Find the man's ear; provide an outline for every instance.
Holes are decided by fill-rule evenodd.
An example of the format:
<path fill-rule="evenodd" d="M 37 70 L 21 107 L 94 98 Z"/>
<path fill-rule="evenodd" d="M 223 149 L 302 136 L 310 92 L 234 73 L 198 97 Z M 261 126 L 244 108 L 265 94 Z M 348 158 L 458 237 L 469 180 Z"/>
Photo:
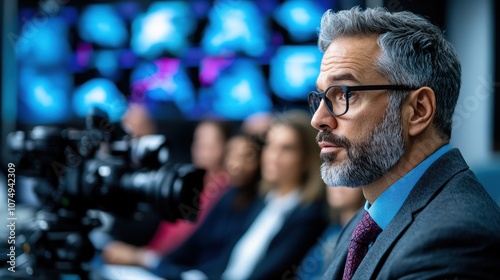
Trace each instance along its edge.
<path fill-rule="evenodd" d="M 418 89 L 410 93 L 410 94 L 407 98 L 407 109 L 409 106 L 408 130 L 409 136 L 415 136 L 421 133 L 431 125 L 434 119 L 435 112 L 436 108 L 436 100 L 434 91 L 428 87 L 422 87 Z"/>

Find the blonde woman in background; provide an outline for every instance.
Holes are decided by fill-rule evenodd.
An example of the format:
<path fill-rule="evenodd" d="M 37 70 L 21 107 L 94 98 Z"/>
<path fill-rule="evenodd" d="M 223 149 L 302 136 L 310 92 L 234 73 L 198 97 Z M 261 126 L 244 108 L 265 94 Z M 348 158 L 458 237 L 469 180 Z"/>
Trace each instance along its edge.
<path fill-rule="evenodd" d="M 264 148 L 262 154 L 262 181 L 261 186 L 262 198 L 262 209 L 244 235 L 240 238 L 231 252 L 227 265 L 221 278 L 233 280 L 244 279 L 281 279 L 292 273 L 309 249 L 316 241 L 327 225 L 326 204 L 324 195 L 325 187 L 318 172 L 320 164 L 319 157 L 319 149 L 314 140 L 316 132 L 310 127 L 310 115 L 301 111 L 288 111 L 276 117 L 273 121 L 267 134 Z M 210 279 L 220 278 L 216 275 L 211 275 Z"/>

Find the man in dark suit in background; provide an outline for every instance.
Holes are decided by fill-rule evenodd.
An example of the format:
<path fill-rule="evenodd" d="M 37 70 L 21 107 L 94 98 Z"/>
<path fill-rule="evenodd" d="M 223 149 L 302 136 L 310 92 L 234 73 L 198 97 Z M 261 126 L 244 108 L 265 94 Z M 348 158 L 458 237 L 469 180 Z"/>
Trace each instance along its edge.
<path fill-rule="evenodd" d="M 350 10 L 337 12 L 327 11 L 322 18 L 318 44 L 324 54 L 317 83 L 318 92 L 311 92 L 308 98 L 311 109 L 314 114 L 311 124 L 319 131 L 317 139 L 324 162 L 321 169 L 323 179 L 328 186 L 362 187 L 367 203 L 343 230 L 334 249 L 335 256 L 324 279 L 500 279 L 500 210 L 471 172 L 459 151 L 449 146 L 453 112 L 458 98 L 461 81 L 461 66 L 453 47 L 445 39 L 441 30 L 425 19 L 409 12 L 391 13 L 381 8 L 363 10 L 354 8 Z"/>

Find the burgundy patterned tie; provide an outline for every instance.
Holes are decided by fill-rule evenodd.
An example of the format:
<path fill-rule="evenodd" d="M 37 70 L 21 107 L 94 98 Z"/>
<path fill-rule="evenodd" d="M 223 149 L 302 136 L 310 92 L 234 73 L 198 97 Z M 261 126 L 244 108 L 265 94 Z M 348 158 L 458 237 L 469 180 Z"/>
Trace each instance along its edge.
<path fill-rule="evenodd" d="M 357 225 L 351 237 L 350 245 L 344 270 L 343 280 L 351 279 L 354 273 L 358 267 L 368 250 L 369 244 L 375 241 L 375 240 L 378 235 L 382 230 L 371 217 L 367 211 L 365 211 L 363 217 Z"/>

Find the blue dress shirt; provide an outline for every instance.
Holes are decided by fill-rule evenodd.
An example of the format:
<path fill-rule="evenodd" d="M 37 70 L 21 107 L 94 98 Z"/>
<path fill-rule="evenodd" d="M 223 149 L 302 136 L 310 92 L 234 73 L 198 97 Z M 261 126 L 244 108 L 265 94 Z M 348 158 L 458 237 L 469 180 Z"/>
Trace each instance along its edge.
<path fill-rule="evenodd" d="M 392 220 L 399 210 L 413 188 L 421 177 L 430 166 L 440 157 L 452 148 L 447 144 L 440 148 L 405 175 L 397 181 L 380 195 L 371 206 L 368 200 L 365 204 L 365 208 L 376 223 L 384 230 Z"/>

